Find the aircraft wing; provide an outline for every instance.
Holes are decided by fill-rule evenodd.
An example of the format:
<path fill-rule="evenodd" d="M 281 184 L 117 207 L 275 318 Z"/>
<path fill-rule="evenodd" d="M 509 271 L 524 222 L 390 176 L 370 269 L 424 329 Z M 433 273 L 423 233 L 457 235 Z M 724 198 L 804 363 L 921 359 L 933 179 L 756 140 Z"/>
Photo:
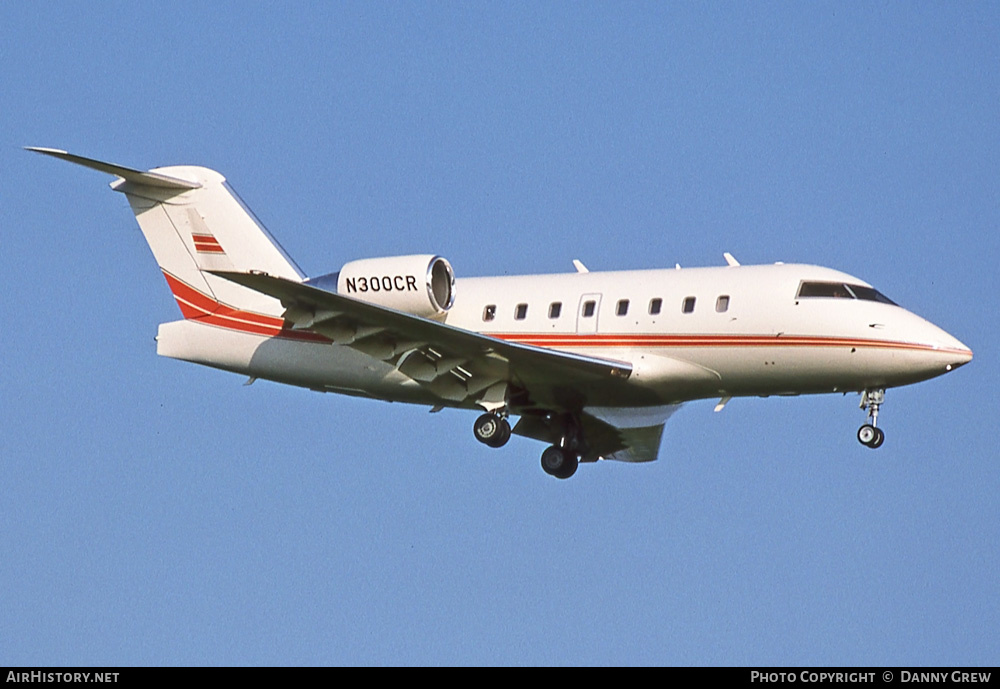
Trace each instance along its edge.
<path fill-rule="evenodd" d="M 653 461 L 657 459 L 665 423 L 653 426 L 634 428 L 622 428 L 614 427 L 614 435 L 616 442 L 609 442 L 606 446 L 599 436 L 592 439 L 587 435 L 591 452 L 605 459 L 609 459 L 628 462 L 644 462 Z M 584 426 L 584 433 L 588 433 L 589 419 L 585 418 L 583 422 Z"/>
<path fill-rule="evenodd" d="M 608 390 L 617 390 L 622 398 L 636 405 L 634 389 L 630 395 L 623 382 L 631 375 L 632 367 L 629 363 L 580 355 L 507 341 L 355 299 L 298 282 L 257 272 L 209 271 L 214 274 L 280 300 L 286 310 L 284 316 L 293 329 L 309 330 L 329 338 L 333 343 L 351 347 L 388 363 L 453 406 L 495 408 L 503 406 L 509 385 L 525 397 L 518 406 L 555 411 L 580 411 L 595 392 L 606 398 Z"/>
<path fill-rule="evenodd" d="M 627 409 L 619 409 L 610 415 L 603 413 L 611 410 L 594 410 L 580 414 L 580 424 L 587 446 L 580 461 L 594 461 L 600 458 L 628 462 L 649 462 L 657 459 L 663 431 L 666 421 L 682 405 L 674 404 L 652 408 L 638 409 L 633 417 Z M 560 439 L 551 427 L 538 417 L 523 416 L 512 430 L 513 433 L 548 443 L 556 443 Z"/>

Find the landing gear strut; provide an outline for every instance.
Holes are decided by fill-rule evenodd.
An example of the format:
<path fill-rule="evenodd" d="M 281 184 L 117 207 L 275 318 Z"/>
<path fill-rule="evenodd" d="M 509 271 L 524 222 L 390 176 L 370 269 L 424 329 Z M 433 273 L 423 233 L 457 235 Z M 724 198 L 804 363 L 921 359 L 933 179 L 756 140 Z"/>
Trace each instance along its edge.
<path fill-rule="evenodd" d="M 880 406 L 885 401 L 885 389 L 877 389 L 875 390 L 865 390 L 862 394 L 860 407 L 867 411 L 869 422 L 860 427 L 857 434 L 858 441 L 870 448 L 876 449 L 884 443 L 885 433 L 877 427 L 877 420 Z"/>
<path fill-rule="evenodd" d="M 476 439 L 490 447 L 495 448 L 501 447 L 507 443 L 511 435 L 511 428 L 509 423 L 503 415 L 489 411 L 476 419 L 473 430 Z"/>
<path fill-rule="evenodd" d="M 579 421 L 576 417 L 569 415 L 563 415 L 550 419 L 550 428 L 558 439 L 557 443 L 546 449 L 541 456 L 541 466 L 546 473 L 560 479 L 567 479 L 574 475 L 578 468 L 581 454 L 584 448 L 584 443 Z"/>

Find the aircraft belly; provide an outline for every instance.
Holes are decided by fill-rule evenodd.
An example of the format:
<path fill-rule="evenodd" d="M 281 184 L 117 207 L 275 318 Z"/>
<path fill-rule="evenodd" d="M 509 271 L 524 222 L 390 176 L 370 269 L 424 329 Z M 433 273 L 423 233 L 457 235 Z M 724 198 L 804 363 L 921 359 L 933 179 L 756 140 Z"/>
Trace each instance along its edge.
<path fill-rule="evenodd" d="M 694 345 L 647 348 L 589 348 L 579 353 L 632 362 L 633 372 L 629 379 L 589 385 L 565 391 L 554 387 L 551 400 L 535 400 L 568 409 L 587 406 L 634 407 L 670 404 L 718 396 L 750 396 L 827 393 L 906 385 L 943 374 L 955 355 L 905 343 L 877 342 L 813 345 L 801 337 L 780 344 Z M 270 337 L 204 324 L 190 319 L 160 325 L 157 354 L 247 375 L 317 390 L 396 401 L 435 405 L 464 406 L 445 400 L 387 363 L 350 347 L 299 339 L 295 335 Z"/>

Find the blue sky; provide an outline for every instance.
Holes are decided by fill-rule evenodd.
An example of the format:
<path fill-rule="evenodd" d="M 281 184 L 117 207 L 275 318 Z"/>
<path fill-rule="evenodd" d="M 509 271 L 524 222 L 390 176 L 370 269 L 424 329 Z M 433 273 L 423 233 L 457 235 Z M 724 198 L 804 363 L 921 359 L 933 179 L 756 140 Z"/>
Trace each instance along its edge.
<path fill-rule="evenodd" d="M 988 298 L 997 293 L 1000 156 L 1000 11 L 991 3 L 288 3 L 59 3 L 0 4 L 0 282 L 3 286 L 0 391 L 0 665 L 257 664 L 996 664 L 997 657 L 1000 488 L 995 436 L 998 331 Z M 860 446 L 853 435 L 863 420 L 856 395 L 734 401 L 718 415 L 710 402 L 689 404 L 670 420 L 656 464 L 584 466 L 571 481 L 554 481 L 537 466 L 542 445 L 516 437 L 502 452 L 483 447 L 470 434 L 474 415 L 322 395 L 155 357 L 156 324 L 180 317 L 123 198 L 107 189 L 108 177 L 21 151 L 23 145 L 50 146 L 139 168 L 196 163 L 221 171 L 308 274 L 326 273 L 357 257 L 440 252 L 461 276 L 570 271 L 575 257 L 594 270 L 723 264 L 724 250 L 746 263 L 808 261 L 854 273 L 971 346 L 974 362 L 943 378 L 889 392 L 881 417 L 888 439 L 877 453 Z"/>

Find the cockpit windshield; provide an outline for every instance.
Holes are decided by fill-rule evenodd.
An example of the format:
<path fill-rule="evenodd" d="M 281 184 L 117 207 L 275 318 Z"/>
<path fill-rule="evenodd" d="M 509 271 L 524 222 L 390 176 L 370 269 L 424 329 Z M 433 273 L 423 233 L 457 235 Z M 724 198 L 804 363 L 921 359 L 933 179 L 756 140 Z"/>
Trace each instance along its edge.
<path fill-rule="evenodd" d="M 835 298 L 856 299 L 877 302 L 892 305 L 897 305 L 892 300 L 873 288 L 860 285 L 834 282 L 809 282 L 801 282 L 797 298 Z"/>

